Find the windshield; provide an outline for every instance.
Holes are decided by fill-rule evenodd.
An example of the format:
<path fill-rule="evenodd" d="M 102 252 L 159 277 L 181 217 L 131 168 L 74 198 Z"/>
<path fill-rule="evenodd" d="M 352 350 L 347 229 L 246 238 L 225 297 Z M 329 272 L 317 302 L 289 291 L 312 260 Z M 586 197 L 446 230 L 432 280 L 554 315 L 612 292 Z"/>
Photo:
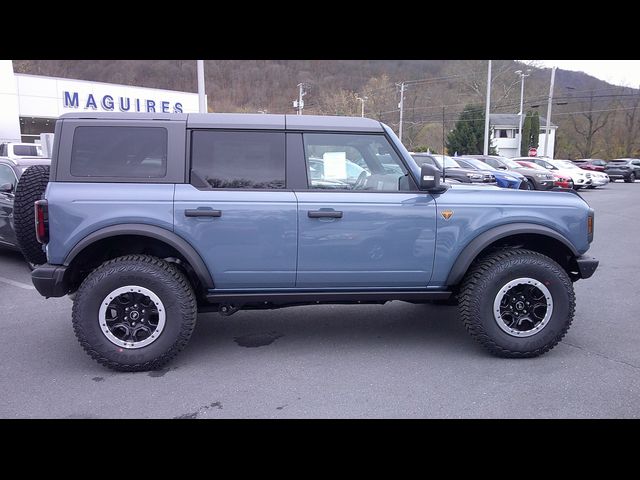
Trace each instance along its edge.
<path fill-rule="evenodd" d="M 441 166 L 444 158 L 444 163 L 445 169 L 448 168 L 461 168 L 461 166 L 451 157 L 444 155 L 433 155 L 434 159 L 435 157 Z"/>
<path fill-rule="evenodd" d="M 532 162 L 526 162 L 522 161 L 523 165 L 521 165 L 527 167 L 525 168 L 530 168 L 538 170 L 542 170 L 546 171 L 548 170 L 544 167 Z"/>
<path fill-rule="evenodd" d="M 470 164 L 476 168 L 478 169 L 485 170 L 496 170 L 491 166 L 479 160 L 470 158 L 464 158 L 464 161 Z"/>
<path fill-rule="evenodd" d="M 574 169 L 583 170 L 578 166 L 573 163 L 573 162 L 565 160 L 558 160 L 554 162 L 559 168 L 570 169 Z"/>
<path fill-rule="evenodd" d="M 501 161 L 510 168 L 523 168 L 522 165 L 519 164 L 514 161 L 507 158 L 502 158 Z"/>

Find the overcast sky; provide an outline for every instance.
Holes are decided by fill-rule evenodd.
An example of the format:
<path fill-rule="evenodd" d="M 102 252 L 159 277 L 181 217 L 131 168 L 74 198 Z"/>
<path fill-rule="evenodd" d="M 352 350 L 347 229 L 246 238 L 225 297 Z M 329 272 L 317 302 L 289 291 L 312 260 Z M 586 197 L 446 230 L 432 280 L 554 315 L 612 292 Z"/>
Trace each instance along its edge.
<path fill-rule="evenodd" d="M 640 88 L 640 60 L 537 60 L 536 63 L 541 64 L 546 67 L 556 66 L 564 70 L 581 71 L 612 84 L 637 88 Z M 523 61 L 528 63 L 528 60 Z"/>

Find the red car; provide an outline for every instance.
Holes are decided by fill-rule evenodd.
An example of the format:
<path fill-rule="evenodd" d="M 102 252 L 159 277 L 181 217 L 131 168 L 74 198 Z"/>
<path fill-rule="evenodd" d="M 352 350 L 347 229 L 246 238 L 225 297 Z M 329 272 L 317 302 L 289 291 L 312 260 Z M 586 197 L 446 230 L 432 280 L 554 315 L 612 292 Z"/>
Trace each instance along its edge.
<path fill-rule="evenodd" d="M 554 187 L 569 188 L 573 188 L 573 182 L 571 178 L 566 176 L 551 172 L 554 176 Z M 516 160 L 516 164 L 517 163 L 527 168 L 541 169 L 542 170 L 548 171 L 539 165 L 535 163 L 527 161 L 520 160 Z"/>
<path fill-rule="evenodd" d="M 588 170 L 603 172 L 607 162 L 601 159 L 578 159 L 573 161 L 576 165 L 583 169 Z"/>

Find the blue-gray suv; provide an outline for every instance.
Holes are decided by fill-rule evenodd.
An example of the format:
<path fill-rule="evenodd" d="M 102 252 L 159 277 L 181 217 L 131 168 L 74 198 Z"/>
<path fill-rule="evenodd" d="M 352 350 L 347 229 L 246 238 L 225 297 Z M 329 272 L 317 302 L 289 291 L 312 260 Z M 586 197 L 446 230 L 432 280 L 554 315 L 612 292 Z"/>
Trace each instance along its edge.
<path fill-rule="evenodd" d="M 389 127 L 372 119 L 322 116 L 230 114 L 90 114 L 64 114 L 56 124 L 51 170 L 26 170 L 26 183 L 43 187 L 28 194 L 37 196 L 33 234 L 40 243 L 25 254 L 46 255 L 46 262 L 31 272 L 34 285 L 44 297 L 73 297 L 72 321 L 77 338 L 90 356 L 107 367 L 128 371 L 156 369 L 167 363 L 186 345 L 194 329 L 198 312 L 217 311 L 227 316 L 241 309 L 268 309 L 307 304 L 344 303 L 384 303 L 388 301 L 457 303 L 466 329 L 493 354 L 506 357 L 533 357 L 548 351 L 562 339 L 573 320 L 575 300 L 572 282 L 592 276 L 599 262 L 585 255 L 593 238 L 594 210 L 576 193 L 509 190 L 491 186 L 441 182 L 437 167 L 417 164 Z"/>

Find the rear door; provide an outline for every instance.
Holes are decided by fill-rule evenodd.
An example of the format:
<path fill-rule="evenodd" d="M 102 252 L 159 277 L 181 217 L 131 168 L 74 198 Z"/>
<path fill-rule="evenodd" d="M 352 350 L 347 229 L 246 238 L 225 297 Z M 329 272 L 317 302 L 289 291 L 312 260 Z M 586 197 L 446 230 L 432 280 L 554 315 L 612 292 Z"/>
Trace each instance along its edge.
<path fill-rule="evenodd" d="M 286 187 L 285 136 L 283 123 L 282 129 L 260 130 L 226 129 L 211 129 L 203 128 L 188 130 L 191 162 L 190 184 L 176 184 L 174 218 L 175 232 L 190 242 L 202 257 L 212 275 L 216 289 L 258 289 L 295 287 L 297 239 L 297 203 L 295 194 Z"/>
<path fill-rule="evenodd" d="M 375 288 L 426 287 L 431 277 L 435 244 L 435 202 L 432 196 L 415 188 L 404 164 L 383 134 L 319 133 L 303 133 L 304 154 L 307 167 L 308 189 L 296 191 L 299 202 L 298 222 L 299 226 L 298 267 L 296 287 L 303 288 L 368 287 Z"/>

